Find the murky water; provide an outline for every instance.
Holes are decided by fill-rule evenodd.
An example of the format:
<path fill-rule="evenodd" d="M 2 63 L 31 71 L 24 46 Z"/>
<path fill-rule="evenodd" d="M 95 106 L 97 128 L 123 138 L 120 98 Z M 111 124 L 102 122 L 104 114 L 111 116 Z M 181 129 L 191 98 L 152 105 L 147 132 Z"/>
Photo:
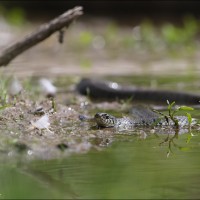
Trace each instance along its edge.
<path fill-rule="evenodd" d="M 19 163 L 17 165 L 1 164 L 0 169 L 0 192 L 1 198 L 80 198 L 102 199 L 115 198 L 126 198 L 179 199 L 188 199 L 199 198 L 200 192 L 200 161 L 199 157 L 200 147 L 200 137 L 196 132 L 197 136 L 191 138 L 190 143 L 186 143 L 189 135 L 187 134 L 182 135 L 174 141 L 176 145 L 173 145 L 171 154 L 167 157 L 168 147 L 168 143 L 158 145 L 163 141 L 164 137 L 157 137 L 153 136 L 149 137 L 145 140 L 140 140 L 133 136 L 132 138 L 125 136 L 120 136 L 118 141 L 101 151 L 92 151 L 87 154 L 79 155 L 74 155 L 68 158 L 62 160 L 36 161 L 27 164 Z"/>
<path fill-rule="evenodd" d="M 92 148 L 88 153 L 82 154 L 73 154 L 68 157 L 49 160 L 45 160 L 23 161 L 23 157 L 16 158 L 15 162 L 8 159 L 2 160 L 0 167 L 0 198 L 4 199 L 7 198 L 51 198 L 88 199 L 110 199 L 114 198 L 121 199 L 129 198 L 144 199 L 197 199 L 200 195 L 200 161 L 199 157 L 200 149 L 200 135 L 197 126 L 197 130 L 192 130 L 193 137 L 190 133 L 182 134 L 177 137 L 173 135 L 159 134 L 154 134 L 145 130 L 148 136 L 145 138 L 132 134 L 116 134 L 114 142 L 104 147 L 100 151 Z M 185 84 L 183 89 L 188 90 L 192 87 L 194 91 L 198 91 L 198 87 L 193 85 L 198 80 L 193 78 L 183 79 Z M 167 82 L 175 87 L 178 79 L 165 79 L 161 78 L 157 80 L 160 87 L 165 88 Z M 191 113 L 193 117 L 200 118 L 198 108 Z M 145 77 L 139 77 L 134 79 L 135 84 L 140 82 Z M 151 81 L 151 79 L 146 80 L 148 85 Z M 128 78 L 126 76 L 126 82 L 130 82 Z M 122 77 L 121 82 L 124 81 Z"/>

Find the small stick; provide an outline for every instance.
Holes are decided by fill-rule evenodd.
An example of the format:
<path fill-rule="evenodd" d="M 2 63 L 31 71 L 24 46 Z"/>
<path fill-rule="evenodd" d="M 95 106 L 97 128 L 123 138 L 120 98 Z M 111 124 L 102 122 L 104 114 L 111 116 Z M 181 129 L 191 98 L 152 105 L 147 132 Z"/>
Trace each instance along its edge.
<path fill-rule="evenodd" d="M 44 40 L 53 34 L 54 32 L 62 30 L 64 27 L 66 28 L 78 17 L 83 14 L 82 7 L 80 6 L 69 10 L 64 13 L 56 18 L 55 18 L 49 22 L 42 25 L 34 32 L 28 35 L 20 41 L 17 42 L 12 45 L 4 50 L 0 55 L 0 66 L 5 66 L 9 64 L 11 60 L 12 60 L 20 54 L 35 45 Z"/>

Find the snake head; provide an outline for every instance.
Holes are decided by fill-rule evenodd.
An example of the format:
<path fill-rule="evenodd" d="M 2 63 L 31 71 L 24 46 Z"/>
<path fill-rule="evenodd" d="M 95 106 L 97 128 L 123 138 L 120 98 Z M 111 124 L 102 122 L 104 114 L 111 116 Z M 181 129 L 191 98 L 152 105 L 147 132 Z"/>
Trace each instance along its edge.
<path fill-rule="evenodd" d="M 110 127 L 114 127 L 116 124 L 116 118 L 113 116 L 106 113 L 96 113 L 94 117 L 94 119 L 99 127 L 105 127 L 103 128 Z"/>

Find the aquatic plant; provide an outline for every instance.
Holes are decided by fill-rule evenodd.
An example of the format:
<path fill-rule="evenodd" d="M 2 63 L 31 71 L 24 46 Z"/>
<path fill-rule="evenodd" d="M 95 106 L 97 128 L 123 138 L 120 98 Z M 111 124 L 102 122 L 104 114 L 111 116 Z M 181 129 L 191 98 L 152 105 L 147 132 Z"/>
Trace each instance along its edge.
<path fill-rule="evenodd" d="M 168 107 L 168 111 L 169 115 L 166 117 L 169 118 L 174 122 L 175 126 L 175 127 L 179 129 L 179 126 L 178 121 L 175 117 L 175 113 L 176 114 L 180 111 L 190 111 L 195 110 L 191 107 L 187 106 L 182 106 L 174 108 L 175 102 L 175 101 L 171 103 L 167 100 Z M 187 116 L 189 124 L 189 128 L 191 127 L 192 119 L 191 114 L 187 112 L 184 114 Z"/>

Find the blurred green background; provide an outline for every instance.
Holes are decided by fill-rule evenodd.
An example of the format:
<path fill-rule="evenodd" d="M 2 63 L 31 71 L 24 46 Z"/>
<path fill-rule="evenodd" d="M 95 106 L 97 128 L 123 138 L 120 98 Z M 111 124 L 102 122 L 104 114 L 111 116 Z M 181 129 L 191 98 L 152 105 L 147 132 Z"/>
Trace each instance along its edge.
<path fill-rule="evenodd" d="M 111 1 L 75 1 L 57 1 L 42 2 L 40 1 L 2 1 L 0 4 L 0 16 L 10 25 L 12 30 L 5 30 L 4 38 L 2 38 L 2 48 L 10 44 L 10 40 L 6 41 L 6 34 L 12 32 L 12 37 L 16 36 L 15 41 L 33 30 L 41 24 L 57 16 L 63 12 L 78 5 L 84 6 L 84 15 L 79 18 L 67 31 L 64 38 L 64 43 L 59 46 L 56 42 L 58 34 L 48 39 L 44 42 L 40 44 L 40 48 L 35 47 L 30 50 L 31 54 L 26 53 L 22 54 L 15 64 L 20 65 L 19 69 L 23 70 L 23 63 L 31 62 L 35 68 L 37 64 L 33 62 L 36 60 L 40 60 L 50 67 L 54 65 L 52 70 L 60 76 L 62 72 L 65 74 L 90 74 L 96 72 L 100 75 L 103 74 L 112 74 L 112 66 L 116 66 L 116 72 L 122 73 L 119 65 L 124 65 L 127 70 L 124 73 L 129 75 L 134 73 L 156 73 L 158 70 L 166 74 L 172 70 L 191 72 L 198 73 L 199 71 L 197 56 L 200 48 L 199 35 L 199 13 L 200 3 L 196 1 L 183 2 L 175 1 L 166 1 L 162 2 L 156 1 Z M 164 63 L 161 71 L 157 65 L 158 62 Z M 66 72 L 62 65 L 66 65 L 68 69 Z M 51 60 L 53 54 L 56 56 L 54 60 Z M 170 68 L 167 72 L 165 64 Z M 32 68 L 36 73 L 37 69 Z M 52 71 L 46 70 L 45 73 Z M 51 61 L 48 64 L 47 60 Z"/>

